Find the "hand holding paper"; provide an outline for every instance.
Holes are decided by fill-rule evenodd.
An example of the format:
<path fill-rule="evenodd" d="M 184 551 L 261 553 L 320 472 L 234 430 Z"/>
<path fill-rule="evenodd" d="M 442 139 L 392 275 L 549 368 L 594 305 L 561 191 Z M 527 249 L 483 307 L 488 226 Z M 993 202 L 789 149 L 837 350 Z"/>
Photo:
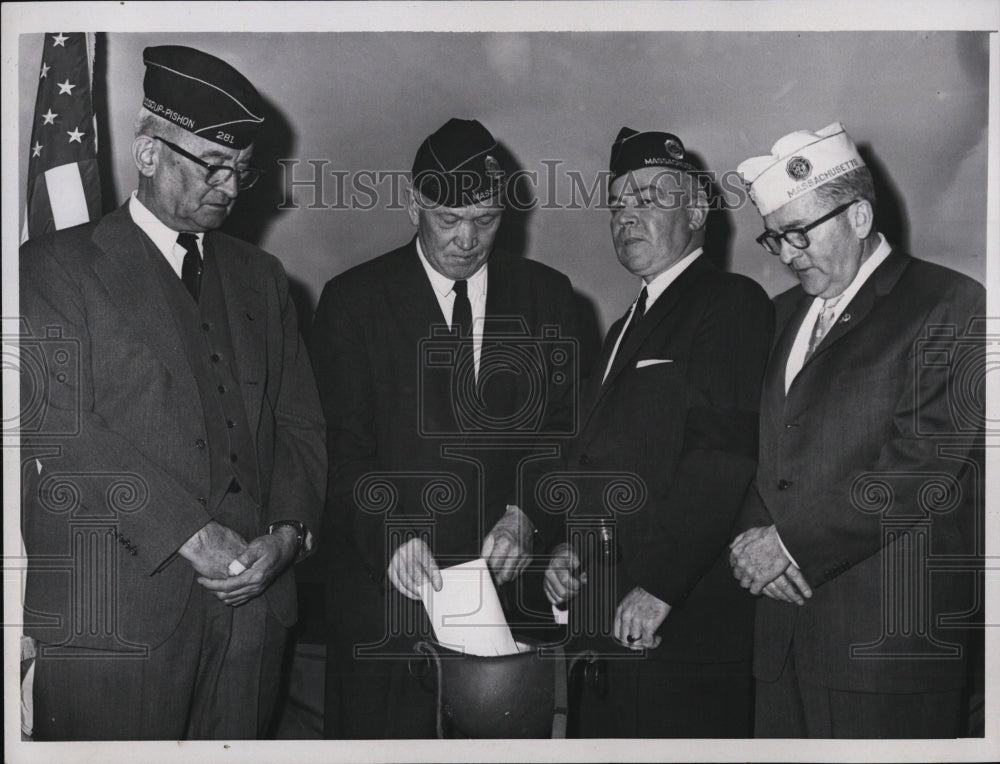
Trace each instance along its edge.
<path fill-rule="evenodd" d="M 426 579 L 421 589 L 421 597 L 434 630 L 436 640 L 442 645 L 451 649 L 475 655 L 492 656 L 518 653 L 518 649 L 507 623 L 486 562 L 482 558 L 441 570 L 438 574 L 442 585 L 434 588 Z"/>
<path fill-rule="evenodd" d="M 440 591 L 443 585 L 441 575 L 430 549 L 422 539 L 413 538 L 398 548 L 390 561 L 387 572 L 390 582 L 403 594 L 412 599 L 421 599 L 421 589 L 428 581 L 435 591 Z"/>

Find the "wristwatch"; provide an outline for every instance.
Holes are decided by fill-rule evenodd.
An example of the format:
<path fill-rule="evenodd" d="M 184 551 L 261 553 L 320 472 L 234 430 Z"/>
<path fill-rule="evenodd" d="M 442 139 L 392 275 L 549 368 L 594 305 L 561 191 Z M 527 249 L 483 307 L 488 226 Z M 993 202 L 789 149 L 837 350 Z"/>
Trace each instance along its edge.
<path fill-rule="evenodd" d="M 297 545 L 296 552 L 296 556 L 301 553 L 306 539 L 307 530 L 303 523 L 297 520 L 280 520 L 269 524 L 266 529 L 267 535 L 272 535 L 277 528 L 284 526 L 293 528 L 296 532 L 296 541 Z"/>

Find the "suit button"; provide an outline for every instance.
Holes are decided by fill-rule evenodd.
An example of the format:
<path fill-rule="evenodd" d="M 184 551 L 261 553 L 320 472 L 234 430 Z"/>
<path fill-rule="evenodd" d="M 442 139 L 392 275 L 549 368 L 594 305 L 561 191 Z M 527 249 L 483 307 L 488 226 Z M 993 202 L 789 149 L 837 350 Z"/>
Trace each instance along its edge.
<path fill-rule="evenodd" d="M 207 506 L 207 499 L 203 496 L 199 496 L 198 499 L 199 503 L 203 506 Z"/>
<path fill-rule="evenodd" d="M 231 420 L 226 419 L 226 423 L 228 428 L 231 429 L 235 427 L 235 423 Z"/>
<path fill-rule="evenodd" d="M 226 388 L 224 385 L 220 385 L 216 388 L 220 394 L 222 394 L 226 392 Z"/>
<path fill-rule="evenodd" d="M 206 332 L 210 330 L 210 324 L 207 322 L 205 322 L 201 324 L 201 328 Z"/>
<path fill-rule="evenodd" d="M 777 482 L 777 489 L 782 491 L 787 489 L 792 486 L 792 482 L 782 479 Z"/>
<path fill-rule="evenodd" d="M 590 463 L 590 458 L 586 455 L 581 455 L 578 460 L 579 465 L 584 466 L 588 466 Z"/>
<path fill-rule="evenodd" d="M 230 457 L 231 458 L 231 462 L 235 463 L 239 460 L 237 454 L 233 453 Z"/>
<path fill-rule="evenodd" d="M 216 363 L 220 361 L 221 356 L 217 353 L 213 353 L 210 357 L 211 361 Z"/>
<path fill-rule="evenodd" d="M 199 438 L 195 441 L 195 444 L 196 448 L 201 449 L 205 449 L 206 445 L 205 439 Z"/>

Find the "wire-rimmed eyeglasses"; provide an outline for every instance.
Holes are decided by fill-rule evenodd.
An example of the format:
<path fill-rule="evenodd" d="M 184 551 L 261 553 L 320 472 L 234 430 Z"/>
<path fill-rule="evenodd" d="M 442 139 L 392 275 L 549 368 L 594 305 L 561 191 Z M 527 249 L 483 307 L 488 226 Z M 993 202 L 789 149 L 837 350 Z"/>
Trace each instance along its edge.
<path fill-rule="evenodd" d="M 842 213 L 859 200 L 852 200 L 833 209 L 805 226 L 790 228 L 780 232 L 766 231 L 755 239 L 769 254 L 780 255 L 781 251 L 781 240 L 786 241 L 792 246 L 798 249 L 806 249 L 810 243 L 807 232 Z"/>
<path fill-rule="evenodd" d="M 178 154 L 206 169 L 207 173 L 204 181 L 211 186 L 224 185 L 235 173 L 237 181 L 237 188 L 242 191 L 251 188 L 259 179 L 265 171 L 259 168 L 250 167 L 240 170 L 231 166 L 210 164 L 173 143 L 158 136 L 152 136 Z"/>

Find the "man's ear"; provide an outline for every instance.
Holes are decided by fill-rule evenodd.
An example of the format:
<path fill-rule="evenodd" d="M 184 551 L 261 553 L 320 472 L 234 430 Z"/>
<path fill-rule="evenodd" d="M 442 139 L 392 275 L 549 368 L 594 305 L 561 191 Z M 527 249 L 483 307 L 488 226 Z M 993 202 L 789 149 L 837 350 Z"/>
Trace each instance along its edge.
<path fill-rule="evenodd" d="M 406 205 L 408 214 L 413 225 L 419 225 L 419 217 L 420 203 L 417 197 L 420 192 L 413 188 L 412 182 L 407 182 L 404 189 L 404 193 L 406 197 Z"/>
<path fill-rule="evenodd" d="M 874 227 L 874 211 L 870 202 L 864 200 L 860 200 L 848 211 L 848 219 L 857 237 L 862 240 L 867 239 L 872 232 Z"/>
<path fill-rule="evenodd" d="M 692 186 L 691 193 L 693 197 L 692 202 L 688 205 L 689 222 L 689 226 L 692 231 L 697 231 L 704 228 L 707 218 L 709 210 L 708 196 L 706 190 L 696 181 L 692 181 Z"/>
<path fill-rule="evenodd" d="M 159 163 L 160 155 L 158 150 L 157 143 L 154 138 L 150 136 L 140 135 L 135 138 L 132 145 L 132 156 L 135 164 L 141 176 L 146 177 L 152 177 L 155 173 Z"/>

